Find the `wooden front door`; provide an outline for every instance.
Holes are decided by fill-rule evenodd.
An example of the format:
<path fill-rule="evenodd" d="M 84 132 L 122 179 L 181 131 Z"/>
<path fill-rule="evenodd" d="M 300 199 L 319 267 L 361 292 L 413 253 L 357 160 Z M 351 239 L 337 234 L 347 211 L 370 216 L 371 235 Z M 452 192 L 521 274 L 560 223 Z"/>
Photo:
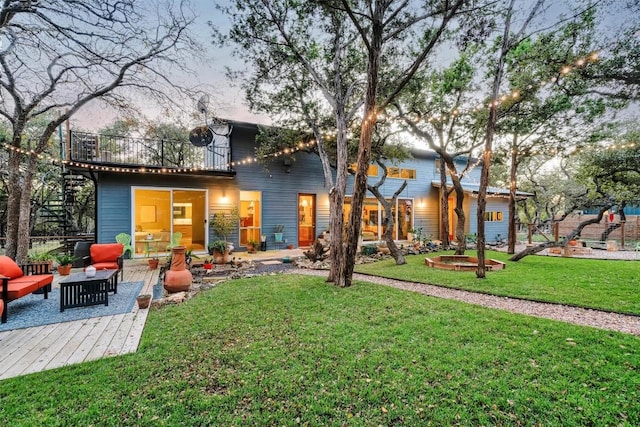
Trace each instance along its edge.
<path fill-rule="evenodd" d="M 299 211 L 298 216 L 298 247 L 309 247 L 315 242 L 315 223 L 316 213 L 315 209 L 316 203 L 316 198 L 315 194 L 299 194 L 298 201 L 298 207 Z"/>

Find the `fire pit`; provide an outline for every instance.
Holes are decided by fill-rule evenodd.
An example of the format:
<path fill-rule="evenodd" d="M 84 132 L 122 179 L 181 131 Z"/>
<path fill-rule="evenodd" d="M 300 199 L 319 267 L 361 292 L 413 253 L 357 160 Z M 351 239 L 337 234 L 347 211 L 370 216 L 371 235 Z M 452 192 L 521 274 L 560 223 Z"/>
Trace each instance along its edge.
<path fill-rule="evenodd" d="M 465 255 L 441 255 L 431 258 L 425 258 L 425 263 L 427 267 L 450 270 L 461 271 L 476 271 L 478 263 L 478 258 Z M 502 262 L 492 259 L 485 259 L 485 269 L 488 271 L 505 269 L 506 265 Z"/>

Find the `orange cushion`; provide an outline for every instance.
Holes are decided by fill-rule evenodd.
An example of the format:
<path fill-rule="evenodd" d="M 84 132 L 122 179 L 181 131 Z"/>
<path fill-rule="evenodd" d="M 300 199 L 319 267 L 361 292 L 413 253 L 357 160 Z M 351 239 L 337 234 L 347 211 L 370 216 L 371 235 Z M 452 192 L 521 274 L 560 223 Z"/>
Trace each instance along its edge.
<path fill-rule="evenodd" d="M 10 278 L 11 279 L 23 276 L 23 272 L 21 268 L 8 256 L 2 255 L 0 258 L 0 274 Z"/>
<path fill-rule="evenodd" d="M 121 256 L 123 252 L 123 245 L 120 243 L 110 243 L 106 244 L 95 244 L 91 245 L 90 250 L 91 262 L 95 265 L 96 263 L 107 262 L 115 262 L 119 256 Z"/>
<path fill-rule="evenodd" d="M 103 270 L 112 269 L 116 270 L 119 269 L 117 262 L 103 262 L 99 263 L 96 263 L 92 264 L 96 269 L 97 270 Z"/>
<path fill-rule="evenodd" d="M 7 292 L 9 301 L 17 299 L 32 293 L 40 288 L 37 279 L 29 282 L 15 283 L 12 281 L 9 282 Z"/>
<path fill-rule="evenodd" d="M 43 274 L 41 275 L 23 276 L 19 278 L 14 279 L 10 281 L 9 290 L 12 284 L 19 285 L 27 284 L 32 283 L 36 283 L 39 287 L 43 287 L 53 282 L 53 274 Z"/>

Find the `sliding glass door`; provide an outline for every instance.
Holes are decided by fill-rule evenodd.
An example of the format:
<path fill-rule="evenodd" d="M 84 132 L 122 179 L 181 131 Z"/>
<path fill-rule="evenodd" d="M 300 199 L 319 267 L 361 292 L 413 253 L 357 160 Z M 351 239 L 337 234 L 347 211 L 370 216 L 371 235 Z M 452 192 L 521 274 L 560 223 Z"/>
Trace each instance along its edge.
<path fill-rule="evenodd" d="M 193 250 L 204 250 L 206 246 L 206 190 L 138 187 L 133 189 L 133 210 L 132 214 L 134 229 L 133 235 L 134 251 L 137 256 L 147 256 L 167 252 L 173 236 L 180 232 L 179 244 Z"/>

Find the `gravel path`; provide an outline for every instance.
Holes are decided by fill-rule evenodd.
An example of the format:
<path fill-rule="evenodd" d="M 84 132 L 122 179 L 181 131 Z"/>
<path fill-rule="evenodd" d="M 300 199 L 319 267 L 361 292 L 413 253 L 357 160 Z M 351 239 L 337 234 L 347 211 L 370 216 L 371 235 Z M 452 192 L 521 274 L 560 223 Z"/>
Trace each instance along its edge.
<path fill-rule="evenodd" d="M 618 314 L 557 304 L 535 302 L 512 298 L 495 296 L 461 290 L 451 289 L 437 286 L 354 273 L 354 279 L 393 287 L 435 297 L 455 300 L 492 308 L 504 310 L 514 313 L 523 314 L 543 318 L 552 319 L 584 326 L 589 326 L 601 329 L 616 331 L 640 336 L 640 316 Z M 327 277 L 329 272 L 325 270 L 291 269 L 287 272 L 294 273 Z"/>

